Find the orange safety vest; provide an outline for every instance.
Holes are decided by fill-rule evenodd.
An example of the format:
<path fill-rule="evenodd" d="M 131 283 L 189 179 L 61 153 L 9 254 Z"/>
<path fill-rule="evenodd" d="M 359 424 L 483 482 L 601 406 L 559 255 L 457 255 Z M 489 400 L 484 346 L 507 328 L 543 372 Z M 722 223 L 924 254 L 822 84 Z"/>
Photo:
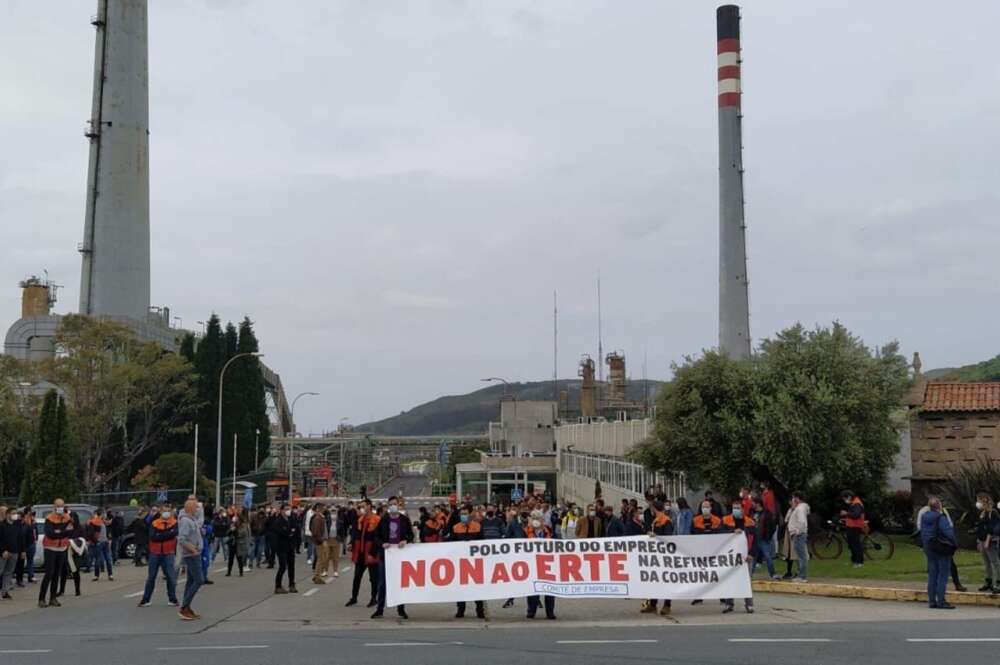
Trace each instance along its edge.
<path fill-rule="evenodd" d="M 455 534 L 476 534 L 481 532 L 481 526 L 479 522 L 471 519 L 467 524 L 458 521 L 452 528 L 452 532 Z"/>
<path fill-rule="evenodd" d="M 162 555 L 176 554 L 176 532 L 173 538 L 155 541 L 151 536 L 148 546 L 149 554 Z M 153 531 L 158 532 L 169 531 L 176 528 L 178 523 L 176 518 L 172 516 L 166 520 L 161 517 L 156 519 L 150 524 Z"/>
<path fill-rule="evenodd" d="M 845 518 L 845 526 L 848 528 L 853 528 L 864 529 L 866 522 L 864 508 L 862 501 L 858 497 L 854 497 L 850 505 L 860 505 L 862 509 L 860 517 L 856 518 L 852 518 L 849 516 Z"/>
<path fill-rule="evenodd" d="M 722 520 L 717 515 L 711 514 L 707 524 L 704 516 L 700 514 L 693 519 L 693 532 L 706 531 L 714 532 L 718 530 L 722 524 Z"/>
<path fill-rule="evenodd" d="M 69 538 L 49 538 L 47 535 L 43 537 L 43 548 L 62 549 L 66 549 L 69 544 Z M 60 515 L 52 511 L 46 518 L 46 522 L 51 522 L 56 525 L 67 525 L 72 521 L 71 517 L 65 513 Z"/>

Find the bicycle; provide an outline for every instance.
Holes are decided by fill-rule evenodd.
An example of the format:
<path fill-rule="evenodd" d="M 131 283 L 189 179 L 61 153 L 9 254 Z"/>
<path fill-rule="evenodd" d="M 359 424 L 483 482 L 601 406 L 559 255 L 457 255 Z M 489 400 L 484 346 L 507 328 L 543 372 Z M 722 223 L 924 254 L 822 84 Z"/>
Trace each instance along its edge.
<path fill-rule="evenodd" d="M 809 550 L 816 559 L 825 560 L 838 559 L 841 555 L 846 545 L 845 528 L 842 522 L 827 520 L 821 532 L 809 537 Z M 862 546 L 866 560 L 887 560 L 892 558 L 895 548 L 894 543 L 887 535 L 875 530 L 871 530 L 867 533 L 862 535 Z"/>

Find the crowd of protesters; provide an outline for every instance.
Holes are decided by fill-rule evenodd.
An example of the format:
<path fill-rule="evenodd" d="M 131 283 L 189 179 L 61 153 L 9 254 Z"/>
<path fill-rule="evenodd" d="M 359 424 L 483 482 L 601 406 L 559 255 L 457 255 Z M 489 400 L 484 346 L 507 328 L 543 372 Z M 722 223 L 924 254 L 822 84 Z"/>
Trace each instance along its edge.
<path fill-rule="evenodd" d="M 139 607 L 150 606 L 158 578 L 163 579 L 168 603 L 186 620 L 200 618 L 191 605 L 202 584 L 213 584 L 208 571 L 221 554 L 227 577 L 265 568 L 274 570 L 274 594 L 296 594 L 296 556 L 304 552 L 312 583 L 320 585 L 340 576 L 341 557 L 348 558 L 353 569 L 348 607 L 357 606 L 367 576 L 368 608 L 374 608 L 372 619 L 383 617 L 386 605 L 385 550 L 410 544 L 522 538 L 568 539 L 741 533 L 747 538 L 749 576 L 762 567 L 770 579 L 808 581 L 810 508 L 800 493 L 792 493 L 783 511 L 773 490 L 765 482 L 756 488 L 744 487 L 732 501 L 718 501 L 710 490 L 692 507 L 684 497 L 669 498 L 659 485 L 649 488 L 643 502 L 628 498 L 613 506 L 598 498 L 585 505 L 554 503 L 549 496 L 527 496 L 508 502 L 475 503 L 452 496 L 448 501 L 408 513 L 403 496 L 377 502 L 365 498 L 333 505 L 329 501 L 222 508 L 206 512 L 192 495 L 178 511 L 169 502 L 140 509 L 127 526 L 120 511 L 98 509 L 85 523 L 58 498 L 39 526 L 33 510 L 0 508 L 0 596 L 9 600 L 12 589 L 36 582 L 35 559 L 37 546 L 43 548 L 44 562 L 38 607 L 58 607 L 70 579 L 76 596 L 81 595 L 81 573 L 91 572 L 96 583 L 104 572 L 112 580 L 123 537 L 130 533 L 134 549 L 133 564 L 147 567 L 147 577 Z M 933 496 L 917 517 L 919 541 L 928 559 L 928 595 L 931 608 L 952 609 L 943 596 L 949 570 L 954 577 L 954 522 Z M 1000 516 L 990 495 L 977 495 L 975 534 L 987 573 L 982 591 L 1000 592 Z M 845 490 L 840 513 L 854 566 L 864 564 L 862 541 L 869 522 L 861 498 Z M 547 619 L 556 620 L 554 596 L 531 596 L 526 599 L 526 618 L 533 619 L 542 608 Z M 641 613 L 672 614 L 671 598 L 653 598 L 641 602 Z M 475 616 L 484 621 L 489 615 L 486 601 L 475 601 Z M 733 613 L 737 599 L 722 599 L 722 613 Z M 465 618 L 466 602 L 456 603 L 455 619 Z M 177 597 L 178 577 L 187 576 L 182 600 Z M 755 611 L 751 597 L 742 602 L 747 613 Z M 406 606 L 396 606 L 398 617 L 408 619 Z M 783 576 L 775 567 L 778 560 L 786 562 Z M 502 604 L 506 609 L 516 604 L 512 597 Z"/>

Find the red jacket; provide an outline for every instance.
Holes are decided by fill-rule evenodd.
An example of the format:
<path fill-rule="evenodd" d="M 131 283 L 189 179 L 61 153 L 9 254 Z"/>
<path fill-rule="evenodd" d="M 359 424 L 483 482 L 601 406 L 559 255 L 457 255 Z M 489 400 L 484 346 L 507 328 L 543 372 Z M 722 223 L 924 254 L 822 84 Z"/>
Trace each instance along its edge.
<path fill-rule="evenodd" d="M 365 561 L 369 557 L 376 556 L 374 549 L 375 532 L 380 522 L 379 516 L 373 513 L 369 513 L 359 518 L 357 529 L 358 535 L 352 546 L 351 558 L 353 562 L 357 563 L 363 556 Z"/>

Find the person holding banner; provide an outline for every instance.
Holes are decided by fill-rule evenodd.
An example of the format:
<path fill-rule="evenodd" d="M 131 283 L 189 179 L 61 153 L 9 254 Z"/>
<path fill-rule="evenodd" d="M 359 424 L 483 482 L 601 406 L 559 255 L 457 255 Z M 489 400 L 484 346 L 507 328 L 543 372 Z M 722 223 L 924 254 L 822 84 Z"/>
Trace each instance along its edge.
<path fill-rule="evenodd" d="M 754 520 L 749 515 L 745 515 L 742 500 L 738 498 L 733 501 L 731 513 L 723 518 L 721 528 L 722 532 L 743 533 L 747 539 L 748 552 L 753 552 L 756 524 Z M 732 598 L 723 599 L 724 607 L 722 613 L 726 614 L 734 611 L 734 602 Z M 753 598 L 749 597 L 744 599 L 745 611 L 749 614 L 754 613 Z M 763 509 L 763 503 L 759 498 L 754 501 Z"/>
<path fill-rule="evenodd" d="M 555 611 L 555 597 L 550 595 L 533 595 L 527 597 L 527 619 L 534 619 L 539 608 L 543 603 L 547 620 L 556 620 Z M 543 512 L 536 510 L 531 515 L 531 520 L 525 531 L 524 537 L 531 538 L 551 539 L 553 535 L 551 528 L 545 525 L 543 521 Z"/>
<path fill-rule="evenodd" d="M 459 513 L 458 522 L 452 527 L 449 540 L 453 542 L 482 540 L 483 536 L 481 524 L 471 518 L 471 507 L 467 504 L 462 506 Z M 475 601 L 477 618 L 486 620 L 486 609 L 484 601 Z M 461 601 L 456 604 L 457 609 L 455 618 L 465 618 L 466 602 Z"/>
<path fill-rule="evenodd" d="M 696 515 L 692 521 L 692 527 L 691 531 L 692 535 L 706 535 L 720 533 L 722 532 L 722 519 L 714 513 L 713 507 L 716 505 L 711 497 L 711 492 L 706 492 L 706 498 L 702 503 L 700 509 L 700 514 Z M 693 600 L 691 605 L 698 605 L 704 602 L 700 599 Z"/>
<path fill-rule="evenodd" d="M 650 505 L 651 517 L 649 532 L 649 537 L 664 536 L 670 536 L 674 534 L 674 527 L 669 515 L 666 511 L 664 501 L 658 498 L 652 501 Z M 642 613 L 657 613 L 657 599 L 647 599 L 644 603 L 640 611 Z M 672 603 L 670 599 L 664 599 L 662 608 L 660 611 L 661 616 L 669 616 L 672 608 Z"/>
<path fill-rule="evenodd" d="M 371 597 L 368 607 L 375 607 L 377 603 L 378 579 L 377 560 L 374 550 L 375 532 L 381 519 L 374 513 L 370 499 L 363 499 L 358 506 L 358 520 L 355 534 L 352 542 L 351 557 L 355 564 L 354 576 L 352 586 L 352 595 L 345 607 L 350 607 L 357 604 L 361 583 L 367 569 L 371 588 Z"/>
<path fill-rule="evenodd" d="M 395 496 L 388 498 L 388 506 L 387 513 L 381 518 L 375 531 L 374 552 L 378 560 L 378 579 L 377 608 L 370 618 L 376 619 L 383 617 L 386 600 L 386 585 L 385 550 L 394 547 L 403 548 L 406 544 L 414 541 L 413 527 L 409 518 L 405 513 L 400 511 L 399 500 Z M 405 610 L 405 605 L 399 604 L 397 608 L 397 615 L 404 620 L 409 618 Z"/>

